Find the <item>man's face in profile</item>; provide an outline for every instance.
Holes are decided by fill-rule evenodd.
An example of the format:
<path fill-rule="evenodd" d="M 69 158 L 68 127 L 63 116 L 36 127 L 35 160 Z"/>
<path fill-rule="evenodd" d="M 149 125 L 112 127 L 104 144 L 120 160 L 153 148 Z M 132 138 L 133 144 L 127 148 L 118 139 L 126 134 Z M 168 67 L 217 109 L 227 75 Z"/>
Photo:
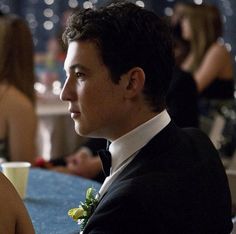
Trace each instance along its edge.
<path fill-rule="evenodd" d="M 69 45 L 64 66 L 66 72 L 67 78 L 61 94 L 61 99 L 65 101 L 69 101 L 69 110 L 71 114 L 71 118 L 74 120 L 76 132 L 82 136 L 99 137 L 115 137 L 120 135 L 121 128 L 120 127 L 120 123 L 124 117 L 122 109 L 122 104 L 124 100 L 123 95 L 123 86 L 121 81 L 119 84 L 114 84 L 111 79 L 109 70 L 102 60 L 95 43 L 88 41 L 72 41 Z"/>

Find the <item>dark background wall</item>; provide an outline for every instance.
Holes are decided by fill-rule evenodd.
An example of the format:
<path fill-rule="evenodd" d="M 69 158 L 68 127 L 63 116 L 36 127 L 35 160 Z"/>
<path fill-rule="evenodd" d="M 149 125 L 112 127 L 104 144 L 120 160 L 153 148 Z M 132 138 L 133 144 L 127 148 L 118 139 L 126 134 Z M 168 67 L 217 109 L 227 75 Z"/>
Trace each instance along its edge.
<path fill-rule="evenodd" d="M 30 28 L 34 37 L 35 49 L 37 51 L 44 51 L 46 47 L 46 43 L 49 38 L 56 34 L 58 34 L 61 28 L 61 23 L 63 16 L 63 12 L 64 12 L 71 7 L 75 7 L 77 6 L 82 7 L 91 4 L 95 6 L 99 6 L 108 1 L 105 0 L 92 0 L 88 1 L 82 0 L 0 0 L 0 8 L 2 12 L 9 13 L 15 13 L 25 18 L 29 24 Z M 203 3 L 208 3 L 215 4 L 221 11 L 224 22 L 224 27 L 225 31 L 224 36 L 224 40 L 226 44 L 230 51 L 231 51 L 235 66 L 236 68 L 236 29 L 235 24 L 236 20 L 236 16 L 235 12 L 236 8 L 236 0 L 181 0 L 181 2 L 194 2 L 198 4 Z M 175 3 L 180 1 L 178 0 L 147 0 L 139 1 L 131 0 L 134 2 L 144 3 L 146 8 L 150 9 L 154 11 L 158 14 L 163 16 L 170 13 Z"/>

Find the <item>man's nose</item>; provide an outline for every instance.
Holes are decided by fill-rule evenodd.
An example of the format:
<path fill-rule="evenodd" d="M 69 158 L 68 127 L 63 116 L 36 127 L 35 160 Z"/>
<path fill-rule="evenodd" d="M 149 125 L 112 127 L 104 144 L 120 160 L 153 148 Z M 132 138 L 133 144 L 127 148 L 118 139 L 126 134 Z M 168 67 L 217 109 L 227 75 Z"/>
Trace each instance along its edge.
<path fill-rule="evenodd" d="M 63 86 L 62 90 L 60 94 L 60 99 L 63 101 L 73 101 L 75 100 L 77 96 L 76 91 L 76 84 L 71 80 L 73 79 L 67 78 Z"/>

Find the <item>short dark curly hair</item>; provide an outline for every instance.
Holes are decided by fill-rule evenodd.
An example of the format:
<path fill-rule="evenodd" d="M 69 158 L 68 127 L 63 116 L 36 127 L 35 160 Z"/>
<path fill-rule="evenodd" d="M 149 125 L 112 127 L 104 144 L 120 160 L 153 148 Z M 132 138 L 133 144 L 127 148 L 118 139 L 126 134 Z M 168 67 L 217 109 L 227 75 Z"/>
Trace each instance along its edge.
<path fill-rule="evenodd" d="M 75 40 L 82 41 L 90 40 L 96 43 L 102 59 L 104 63 L 110 71 L 114 83 L 118 83 L 121 75 L 127 72 L 134 67 L 139 67 L 143 69 L 145 74 L 145 83 L 144 92 L 146 99 L 151 105 L 155 111 L 162 111 L 165 107 L 165 99 L 168 87 L 171 79 L 174 62 L 174 58 L 172 48 L 172 43 L 170 30 L 166 22 L 151 11 L 142 8 L 130 2 L 122 1 L 115 2 L 96 10 L 92 9 L 83 9 L 76 12 L 69 18 L 66 29 L 63 35 L 63 40 L 66 45 Z"/>

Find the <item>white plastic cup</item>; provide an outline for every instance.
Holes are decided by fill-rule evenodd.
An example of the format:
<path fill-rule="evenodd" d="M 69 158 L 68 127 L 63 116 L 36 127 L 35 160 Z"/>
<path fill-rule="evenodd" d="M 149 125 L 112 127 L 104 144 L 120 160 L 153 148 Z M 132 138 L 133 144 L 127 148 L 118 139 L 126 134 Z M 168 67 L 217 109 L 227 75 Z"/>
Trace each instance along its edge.
<path fill-rule="evenodd" d="M 27 188 L 28 180 L 29 169 L 31 165 L 29 162 L 5 162 L 1 164 L 1 165 L 3 173 L 11 182 L 12 183 L 22 199 L 26 198 L 25 197 Z"/>

